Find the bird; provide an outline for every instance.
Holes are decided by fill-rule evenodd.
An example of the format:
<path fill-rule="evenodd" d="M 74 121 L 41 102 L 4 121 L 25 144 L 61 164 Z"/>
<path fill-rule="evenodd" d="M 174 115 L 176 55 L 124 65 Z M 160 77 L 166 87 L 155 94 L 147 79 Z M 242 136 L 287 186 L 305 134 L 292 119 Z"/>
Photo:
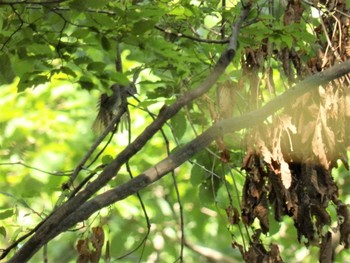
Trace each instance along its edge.
<path fill-rule="evenodd" d="M 96 118 L 92 126 L 93 131 L 97 133 L 102 133 L 106 129 L 113 119 L 117 114 L 120 109 L 125 111 L 121 118 L 126 121 L 127 115 L 127 110 L 121 108 L 120 106 L 124 101 L 126 104 L 127 97 L 134 96 L 137 92 L 135 85 L 132 82 L 130 85 L 124 86 L 117 84 L 113 84 L 110 88 L 112 92 L 110 96 L 106 93 L 103 93 L 100 97 L 98 104 L 98 113 Z M 120 120 L 115 124 L 119 125 Z"/>

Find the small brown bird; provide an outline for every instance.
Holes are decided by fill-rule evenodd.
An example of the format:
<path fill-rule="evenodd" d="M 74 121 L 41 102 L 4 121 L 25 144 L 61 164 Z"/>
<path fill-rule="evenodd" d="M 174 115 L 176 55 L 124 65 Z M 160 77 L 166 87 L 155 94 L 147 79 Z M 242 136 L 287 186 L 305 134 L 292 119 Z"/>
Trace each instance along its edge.
<path fill-rule="evenodd" d="M 135 95 L 137 93 L 135 85 L 131 84 L 127 86 L 122 86 L 117 84 L 113 84 L 110 88 L 112 90 L 112 94 L 109 96 L 105 93 L 101 94 L 98 106 L 98 114 L 92 126 L 93 130 L 97 133 L 102 133 L 107 127 L 113 119 L 120 109 L 119 108 L 123 101 L 126 101 L 127 97 Z M 126 116 L 126 112 L 125 112 L 123 116 Z"/>

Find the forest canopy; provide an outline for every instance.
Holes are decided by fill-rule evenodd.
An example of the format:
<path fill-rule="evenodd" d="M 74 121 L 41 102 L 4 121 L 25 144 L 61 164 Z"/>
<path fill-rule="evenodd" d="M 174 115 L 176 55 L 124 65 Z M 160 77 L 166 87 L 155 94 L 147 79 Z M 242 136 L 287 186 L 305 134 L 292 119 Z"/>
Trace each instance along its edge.
<path fill-rule="evenodd" d="M 212 1 L 187 0 L 171 1 L 136 0 L 111 1 L 53 0 L 8 0 L 0 2 L 0 190 L 0 259 L 10 262 L 243 262 L 311 262 L 317 258 L 321 262 L 343 262 L 350 257 L 350 178 L 349 174 L 350 118 L 350 47 L 349 32 L 350 20 L 349 1 L 307 1 L 299 0 L 271 1 L 230 0 Z"/>

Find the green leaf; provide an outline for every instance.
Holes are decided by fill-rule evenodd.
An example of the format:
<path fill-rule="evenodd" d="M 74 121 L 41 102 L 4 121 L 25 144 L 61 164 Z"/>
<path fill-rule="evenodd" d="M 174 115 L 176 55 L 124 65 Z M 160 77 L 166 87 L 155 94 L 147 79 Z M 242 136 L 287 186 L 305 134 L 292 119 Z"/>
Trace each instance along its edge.
<path fill-rule="evenodd" d="M 153 29 L 155 24 L 156 24 L 156 21 L 150 20 L 141 20 L 137 22 L 133 25 L 133 27 L 132 32 L 137 35 L 144 33 L 149 30 Z"/>
<path fill-rule="evenodd" d="M 115 20 L 111 17 L 106 14 L 95 13 L 91 16 L 91 20 L 100 27 L 101 26 L 108 28 L 112 25 L 115 25 Z"/>
<path fill-rule="evenodd" d="M 185 14 L 185 8 L 182 6 L 178 6 L 180 7 L 177 7 L 172 10 L 168 13 L 169 15 L 182 16 Z"/>
<path fill-rule="evenodd" d="M 3 211 L 5 212 L 0 212 L 0 220 L 1 220 L 11 217 L 13 214 L 13 209 L 9 209 L 7 210 Z"/>
<path fill-rule="evenodd" d="M 3 23 L 4 25 L 3 21 L 4 22 L 3 16 L 3 12 L 0 11 L 0 29 L 3 29 Z"/>
<path fill-rule="evenodd" d="M 105 67 L 106 67 L 106 64 L 102 62 L 93 62 L 89 64 L 88 63 L 87 69 L 90 71 L 103 72 Z"/>
<path fill-rule="evenodd" d="M 36 87 L 37 86 L 41 84 L 44 84 L 48 82 L 48 77 L 43 75 L 38 75 L 39 72 L 29 72 L 31 73 L 24 74 L 21 78 L 18 84 L 17 89 L 18 87 L 18 92 L 21 92 L 28 88 Z"/>
<path fill-rule="evenodd" d="M 11 238 L 11 242 L 15 241 L 20 233 L 23 231 L 22 228 L 23 227 L 20 227 L 18 228 L 12 233 Z"/>
<path fill-rule="evenodd" d="M 85 37 L 91 33 L 91 30 L 84 28 L 77 28 L 71 35 L 71 37 L 75 37 L 81 39 L 79 38 L 83 38 Z"/>
<path fill-rule="evenodd" d="M 2 235 L 5 239 L 7 235 L 5 227 L 1 226 L 0 227 L 0 235 Z"/>
<path fill-rule="evenodd" d="M 279 233 L 280 227 L 280 223 L 276 221 L 274 215 L 272 211 L 274 210 L 270 208 L 270 211 L 268 216 L 269 228 L 269 235 L 271 236 L 277 233 Z"/>
<path fill-rule="evenodd" d="M 82 88 L 87 90 L 91 90 L 95 85 L 90 78 L 83 76 L 79 79 L 79 81 L 78 82 Z"/>
<path fill-rule="evenodd" d="M 102 158 L 102 163 L 104 164 L 108 164 L 113 161 L 113 157 L 110 155 L 104 155 Z"/>
<path fill-rule="evenodd" d="M 180 110 L 173 118 L 172 117 L 170 122 L 173 129 L 173 132 L 176 137 L 180 140 L 184 135 L 185 134 L 187 125 L 186 118 L 183 112 L 181 111 Z"/>
<path fill-rule="evenodd" d="M 113 75 L 114 79 L 117 84 L 124 85 L 128 85 L 130 82 L 128 78 L 122 73 L 118 72 L 115 72 Z"/>
<path fill-rule="evenodd" d="M 17 203 L 21 204 L 24 207 L 31 209 L 29 205 L 28 205 L 24 199 L 17 199 L 17 197 L 11 194 L 1 191 L 0 190 L 0 194 L 4 195 L 11 198 L 15 199 Z"/>
<path fill-rule="evenodd" d="M 89 8 L 95 8 L 93 9 L 101 8 L 105 7 L 107 3 L 111 2 L 108 0 L 97 0 L 99 1 L 93 0 L 85 0 L 86 4 Z"/>
<path fill-rule="evenodd" d="M 86 8 L 86 0 L 73 0 L 73 1 L 69 3 L 70 8 L 74 9 L 78 11 L 84 11 Z"/>
<path fill-rule="evenodd" d="M 31 209 L 27 202 L 23 199 L 17 199 L 17 202 L 22 205 L 22 206 L 27 208 L 30 209 Z"/>
<path fill-rule="evenodd" d="M 212 204 L 214 200 L 213 193 L 211 187 L 206 183 L 202 183 L 199 187 L 199 200 L 200 200 L 202 204 Z"/>
<path fill-rule="evenodd" d="M 229 206 L 230 202 L 230 199 L 229 201 L 227 190 L 225 185 L 222 185 L 219 189 L 216 196 L 216 202 L 219 208 L 225 209 Z"/>
<path fill-rule="evenodd" d="M 196 164 L 192 166 L 191 173 L 190 181 L 193 186 L 197 186 L 199 185 L 205 180 L 206 176 L 206 172 L 204 168 Z"/>
<path fill-rule="evenodd" d="M 3 54 L 1 55 L 0 56 L 0 69 L 1 67 L 0 74 L 0 83 L 4 84 L 5 83 L 11 83 L 15 77 L 15 73 L 13 71 L 11 61 L 8 55 L 7 54 Z"/>
<path fill-rule="evenodd" d="M 75 72 L 71 69 L 68 67 L 63 66 L 62 68 L 61 66 L 61 71 L 66 74 L 70 76 L 75 77 L 77 76 Z"/>
<path fill-rule="evenodd" d="M 83 64 L 87 64 L 93 61 L 92 60 L 90 57 L 86 56 L 81 56 L 79 57 L 75 59 L 74 58 L 74 63 L 78 65 Z"/>
<path fill-rule="evenodd" d="M 15 199 L 17 198 L 13 195 L 6 192 L 0 191 L 0 194 L 4 195 L 8 197 L 10 197 Z"/>
<path fill-rule="evenodd" d="M 281 35 L 281 37 L 282 41 L 286 44 L 288 48 L 291 48 L 293 44 L 293 39 L 291 35 Z"/>
<path fill-rule="evenodd" d="M 111 45 L 109 39 L 105 36 L 103 35 L 101 38 L 101 44 L 103 49 L 107 51 L 109 51 L 111 49 Z"/>
<path fill-rule="evenodd" d="M 193 14 L 191 10 L 183 6 L 181 6 L 179 5 L 168 13 L 169 15 L 173 15 L 179 17 L 191 17 Z"/>

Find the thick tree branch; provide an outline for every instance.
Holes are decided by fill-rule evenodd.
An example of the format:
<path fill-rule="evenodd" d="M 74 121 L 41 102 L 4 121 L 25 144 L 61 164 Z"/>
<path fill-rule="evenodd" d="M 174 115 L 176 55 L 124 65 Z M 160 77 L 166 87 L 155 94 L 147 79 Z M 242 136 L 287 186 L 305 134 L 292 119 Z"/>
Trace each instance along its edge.
<path fill-rule="evenodd" d="M 83 205 L 76 211 L 63 220 L 51 234 L 50 239 L 74 225 L 88 218 L 94 213 L 103 208 L 138 192 L 159 179 L 189 159 L 209 145 L 216 138 L 221 135 L 257 125 L 273 114 L 278 110 L 293 103 L 300 96 L 316 88 L 321 84 L 325 84 L 332 80 L 342 76 L 350 72 L 350 60 L 345 62 L 327 70 L 314 75 L 306 79 L 294 87 L 288 90 L 268 103 L 262 108 L 241 116 L 220 121 L 211 127 L 199 136 L 154 166 L 150 168 L 140 175 L 123 184 L 100 195 L 90 200 Z"/>
<path fill-rule="evenodd" d="M 168 120 L 172 117 L 183 107 L 209 90 L 222 74 L 233 58 L 236 52 L 237 42 L 237 36 L 240 28 L 243 22 L 246 18 L 250 10 L 250 6 L 245 6 L 240 15 L 236 23 L 232 25 L 233 30 L 228 47 L 220 57 L 210 74 L 198 88 L 186 93 L 170 106 L 162 108 L 156 120 L 152 123 L 106 167 L 100 175 L 83 190 L 56 210 L 40 225 L 35 233 L 17 252 L 8 262 L 27 262 L 43 245 L 63 231 L 62 225 L 69 227 L 70 222 L 75 222 L 80 216 L 76 217 L 76 211 L 83 209 L 79 208 L 94 194 L 111 180 L 118 172 L 122 165 L 138 152 L 147 142 L 164 124 Z M 83 210 L 88 209 L 90 213 L 96 207 L 84 206 Z M 74 219 L 67 221 L 67 219 L 73 215 Z M 140 180 L 138 176 L 136 181 Z"/>
<path fill-rule="evenodd" d="M 238 131 L 243 128 L 251 127 L 260 123 L 278 110 L 293 103 L 300 96 L 316 88 L 320 85 L 342 76 L 350 72 L 350 60 L 349 60 L 323 72 L 313 75 L 268 103 L 260 109 L 238 117 L 220 121 L 207 130 L 202 134 L 184 146 L 156 165 L 150 168 L 140 175 L 121 185 L 98 196 L 85 203 L 78 209 L 67 217 L 50 232 L 45 238 L 47 242 L 59 234 L 65 231 L 75 224 L 88 218 L 94 213 L 102 208 L 124 199 L 132 195 L 158 180 L 170 171 L 181 165 L 195 154 L 206 147 L 218 136 L 230 132 Z"/>

